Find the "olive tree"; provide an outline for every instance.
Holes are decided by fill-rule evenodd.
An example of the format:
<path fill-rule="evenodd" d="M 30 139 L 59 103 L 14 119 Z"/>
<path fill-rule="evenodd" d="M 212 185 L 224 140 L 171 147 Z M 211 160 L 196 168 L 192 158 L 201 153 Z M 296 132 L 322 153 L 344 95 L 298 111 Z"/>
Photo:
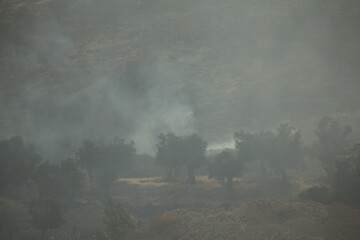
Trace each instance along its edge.
<path fill-rule="evenodd" d="M 209 178 L 213 178 L 221 181 L 225 181 L 225 185 L 228 191 L 229 196 L 233 196 L 233 179 L 237 177 L 241 177 L 243 173 L 244 169 L 244 165 L 243 161 L 236 156 L 236 154 L 227 149 L 216 155 L 214 162 L 210 164 L 208 170 Z"/>
<path fill-rule="evenodd" d="M 205 153 L 207 144 L 198 134 L 194 134 L 187 136 L 177 136 L 171 132 L 166 135 L 162 134 L 159 135 L 159 142 L 157 145 L 157 156 L 156 154 L 157 164 L 158 164 L 165 169 L 168 179 L 172 179 L 174 174 L 183 166 L 185 166 L 187 170 L 188 180 L 187 178 L 188 183 L 195 183 L 195 170 L 199 168 L 204 164 L 205 160 Z"/>

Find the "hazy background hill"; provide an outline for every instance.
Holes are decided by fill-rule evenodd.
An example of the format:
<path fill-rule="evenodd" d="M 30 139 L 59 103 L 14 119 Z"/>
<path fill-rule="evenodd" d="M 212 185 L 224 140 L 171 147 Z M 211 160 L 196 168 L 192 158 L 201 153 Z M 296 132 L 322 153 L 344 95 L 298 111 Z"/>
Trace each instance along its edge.
<path fill-rule="evenodd" d="M 249 0 L 244 1 L 228 0 L 220 1 L 206 0 L 103 0 L 51 0 L 31 1 L 1 0 L 0 5 L 0 109 L 1 138 L 18 134 L 35 142 L 37 149 L 47 158 L 61 157 L 73 151 L 83 139 L 90 138 L 119 136 L 134 139 L 138 152 L 153 153 L 157 135 L 161 132 L 171 131 L 181 135 L 198 132 L 212 144 L 227 142 L 238 129 L 253 130 L 272 128 L 283 122 L 289 121 L 304 131 L 305 137 L 311 138 L 314 127 L 320 116 L 330 115 L 356 126 L 360 119 L 360 81 L 359 77 L 360 53 L 360 5 L 359 1 L 319 0 L 275 0 L 271 1 Z"/>

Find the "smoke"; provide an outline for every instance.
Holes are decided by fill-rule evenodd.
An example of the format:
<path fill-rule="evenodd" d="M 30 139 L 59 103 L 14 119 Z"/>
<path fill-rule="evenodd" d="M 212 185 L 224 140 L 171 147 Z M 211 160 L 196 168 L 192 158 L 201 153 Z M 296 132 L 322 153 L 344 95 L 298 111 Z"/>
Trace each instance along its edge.
<path fill-rule="evenodd" d="M 95 80 L 91 85 L 64 98 L 63 93 L 57 96 L 42 96 L 40 101 L 47 100 L 46 104 L 34 103 L 30 107 L 30 116 L 27 121 L 27 125 L 31 125 L 38 130 L 33 138 L 45 141 L 37 144 L 41 152 L 47 156 L 52 157 L 59 156 L 64 150 L 59 143 L 65 140 L 73 146 L 78 146 L 83 139 L 95 139 L 100 137 L 111 138 L 118 136 L 135 141 L 138 153 L 154 154 L 158 135 L 167 132 L 172 132 L 178 135 L 186 135 L 196 132 L 193 109 L 187 100 L 186 94 L 181 91 L 181 79 L 176 79 L 181 73 L 172 72 L 172 78 L 155 66 L 149 67 L 140 63 L 134 74 L 124 70 L 110 76 L 113 78 L 103 77 Z M 74 148 L 68 150 L 74 151 Z"/>
<path fill-rule="evenodd" d="M 148 1 L 52 1 L 23 2 L 20 6 L 4 0 L 0 3 L 4 12 L 1 17 L 1 81 L 0 96 L 1 102 L 0 121 L 3 127 L 2 137 L 18 134 L 34 142 L 41 153 L 48 159 L 61 158 L 74 152 L 83 139 L 88 139 L 120 137 L 135 140 L 137 152 L 155 154 L 158 133 L 173 132 L 178 135 L 186 135 L 197 131 L 213 146 L 227 145 L 233 133 L 242 129 L 247 131 L 269 129 L 275 129 L 279 123 L 288 122 L 303 130 L 310 139 L 317 120 L 324 115 L 336 116 L 348 123 L 357 122 L 360 110 L 359 49 L 360 33 L 357 26 L 360 6 L 356 1 L 270 1 L 181 1 L 164 0 Z"/>

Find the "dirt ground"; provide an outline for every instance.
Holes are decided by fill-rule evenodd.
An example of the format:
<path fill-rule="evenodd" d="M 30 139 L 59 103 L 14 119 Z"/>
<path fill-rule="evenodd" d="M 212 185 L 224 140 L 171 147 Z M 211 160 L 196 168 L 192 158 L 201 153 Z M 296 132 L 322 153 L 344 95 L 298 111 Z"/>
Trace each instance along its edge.
<path fill-rule="evenodd" d="M 236 179 L 234 183 L 234 195 L 232 199 L 228 199 L 226 190 L 222 184 L 205 176 L 196 176 L 197 184 L 191 185 L 187 184 L 185 179 L 179 179 L 175 182 L 165 182 L 160 177 L 119 179 L 111 190 L 112 197 L 123 204 L 137 226 L 140 220 L 140 228 L 137 228 L 135 240 L 223 240 L 241 239 L 258 240 L 353 240 L 360 240 L 360 210 L 353 209 L 341 203 L 334 203 L 330 205 L 325 205 L 316 202 L 301 200 L 297 197 L 299 192 L 317 181 L 309 176 L 302 178 L 298 176 L 291 179 L 291 184 L 285 186 L 279 183 L 279 179 L 271 178 L 261 181 L 254 175 L 248 175 L 240 179 Z M 65 223 L 60 229 L 49 232 L 49 237 L 55 236 L 55 239 L 67 237 L 70 239 L 75 225 L 79 239 L 92 239 L 91 235 L 98 230 L 104 229 L 103 220 L 103 204 L 100 200 L 88 199 L 79 199 L 64 211 Z M 15 235 L 19 236 L 29 236 L 30 232 L 20 231 Z M 30 229 L 31 227 L 28 222 L 24 229 Z M 32 232 L 33 236 L 38 236 L 39 232 Z M 21 218 L 28 219 L 29 215 Z M 23 214 L 28 214 L 25 209 Z"/>
<path fill-rule="evenodd" d="M 360 235 L 360 211 L 352 209 L 342 204 L 338 203 L 327 206 L 318 203 L 307 201 L 282 202 L 270 200 L 251 200 L 236 204 L 227 209 L 222 208 L 214 209 L 205 209 L 198 211 L 179 209 L 165 213 L 162 218 L 166 220 L 159 222 L 159 226 L 152 226 L 152 230 L 164 228 L 164 222 L 171 222 L 166 231 L 156 231 L 161 234 L 152 234 L 149 239 L 196 239 L 221 240 L 240 239 L 263 240 L 318 240 L 322 239 L 331 240 L 358 240 Z"/>
<path fill-rule="evenodd" d="M 199 240 L 210 239 L 219 240 L 223 239 L 280 240 L 303 240 L 310 239 L 343 240 L 360 239 L 360 210 L 353 209 L 341 203 L 334 203 L 328 206 L 316 202 L 301 200 L 297 197 L 299 192 L 319 180 L 310 176 L 294 177 L 291 184 L 287 186 L 282 186 L 278 179 L 270 178 L 260 182 L 256 176 L 249 175 L 241 179 L 237 179 L 235 183 L 235 197 L 231 200 L 227 200 L 225 188 L 216 181 L 203 176 L 197 177 L 197 185 L 189 185 L 181 182 L 165 183 L 158 178 L 142 179 L 121 179 L 118 186 L 123 190 L 117 192 L 119 199 L 124 202 L 132 201 L 133 210 L 142 205 L 141 213 L 145 214 L 146 210 L 153 208 L 153 211 L 148 211 L 149 220 L 145 222 L 144 227 L 141 231 L 145 239 L 176 239 L 180 240 L 191 239 Z M 126 199 L 126 195 L 133 191 L 137 192 L 136 199 L 130 198 Z M 158 217 L 150 218 L 154 215 Z"/>

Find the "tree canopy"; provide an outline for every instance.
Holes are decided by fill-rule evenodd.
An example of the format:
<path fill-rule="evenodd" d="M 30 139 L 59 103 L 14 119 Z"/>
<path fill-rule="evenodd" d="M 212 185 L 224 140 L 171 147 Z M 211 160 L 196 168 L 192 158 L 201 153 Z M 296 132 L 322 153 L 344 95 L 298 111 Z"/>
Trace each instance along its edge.
<path fill-rule="evenodd" d="M 226 188 L 227 186 L 229 196 L 233 196 L 233 179 L 237 177 L 241 177 L 244 171 L 244 163 L 237 155 L 237 154 L 228 149 L 227 149 L 216 155 L 214 163 L 210 163 L 208 170 L 209 176 L 210 178 L 214 178 L 218 180 L 222 181 L 226 180 Z"/>
<path fill-rule="evenodd" d="M 156 154 L 157 163 L 165 169 L 168 179 L 172 179 L 174 174 L 183 166 L 187 167 L 188 177 L 188 183 L 194 183 L 195 181 L 194 171 L 200 167 L 204 163 L 205 159 L 205 153 L 207 144 L 198 134 L 194 134 L 187 136 L 177 136 L 171 132 L 167 134 L 159 134 L 159 142 L 157 145 L 157 156 Z"/>
<path fill-rule="evenodd" d="M 63 222 L 63 218 L 62 216 L 60 204 L 56 201 L 51 199 L 42 199 L 44 200 L 35 201 L 31 203 L 29 207 L 29 211 L 31 216 L 31 221 L 34 228 L 42 231 L 43 235 L 43 240 L 44 238 L 44 233 L 46 230 L 55 229 L 59 228 Z"/>
<path fill-rule="evenodd" d="M 332 177 L 335 171 L 336 163 L 346 152 L 348 147 L 349 147 L 348 138 L 352 130 L 350 126 L 343 127 L 334 119 L 330 117 L 324 117 L 319 121 L 316 131 L 315 129 L 315 134 L 317 138 L 314 148 L 315 155 L 319 159 L 328 175 L 328 176 Z"/>
<path fill-rule="evenodd" d="M 31 146 L 26 145 L 21 137 L 17 136 L 4 140 L 0 141 L 0 193 L 5 191 L 9 191 L 12 187 L 16 186 L 20 186 L 33 177 L 33 175 L 38 167 L 42 160 L 40 156 L 34 150 Z"/>
<path fill-rule="evenodd" d="M 101 189 L 105 191 L 104 194 L 108 195 L 108 189 L 116 178 L 122 173 L 126 173 L 125 169 L 131 168 L 131 161 L 136 150 L 132 141 L 128 143 L 123 139 L 115 138 L 112 142 L 106 143 L 103 141 L 98 142 L 94 142 L 89 140 L 84 141 L 82 145 L 79 149 L 76 154 L 76 159 L 81 166 L 86 170 L 89 176 L 94 183 L 98 184 Z"/>
<path fill-rule="evenodd" d="M 283 182 L 287 182 L 286 168 L 295 167 L 302 161 L 304 156 L 301 138 L 301 133 L 297 128 L 289 126 L 288 124 L 281 124 L 278 128 L 276 133 L 269 131 L 264 131 L 257 133 L 248 133 L 241 131 L 234 134 L 235 145 L 240 158 L 245 162 L 250 162 L 259 161 L 261 165 L 261 169 L 263 174 L 265 173 L 266 166 L 273 169 L 282 175 Z"/>

